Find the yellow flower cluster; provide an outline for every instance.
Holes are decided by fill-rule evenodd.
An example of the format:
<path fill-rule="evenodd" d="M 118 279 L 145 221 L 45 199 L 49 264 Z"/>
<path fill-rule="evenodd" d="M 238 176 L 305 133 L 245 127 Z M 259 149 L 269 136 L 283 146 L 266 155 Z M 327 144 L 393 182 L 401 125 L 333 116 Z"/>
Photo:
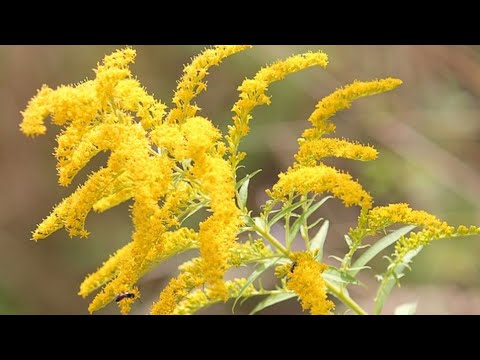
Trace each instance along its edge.
<path fill-rule="evenodd" d="M 402 80 L 391 78 L 377 80 L 366 82 L 356 81 L 338 90 L 327 96 L 317 103 L 315 111 L 310 116 L 308 120 L 312 123 L 313 128 L 307 129 L 303 134 L 304 139 L 317 139 L 324 135 L 335 131 L 335 125 L 328 120 L 339 111 L 349 108 L 354 100 L 367 96 L 378 94 L 389 91 L 402 84 Z"/>
<path fill-rule="evenodd" d="M 306 52 L 308 53 L 292 56 L 284 60 L 280 60 L 269 66 L 264 67 L 255 75 L 253 79 L 247 79 L 237 88 L 240 92 L 239 99 L 234 105 L 232 109 L 235 115 L 233 117 L 233 126 L 228 127 L 229 130 L 226 139 L 228 143 L 228 150 L 230 154 L 230 159 L 235 170 L 240 161 L 245 157 L 246 153 L 236 153 L 241 139 L 247 135 L 249 131 L 249 123 L 252 118 L 250 114 L 255 107 L 266 104 L 269 105 L 271 100 L 266 94 L 269 86 L 273 82 L 282 80 L 288 75 L 313 66 L 320 66 L 324 68 L 328 65 L 328 56 L 322 52 Z"/>
<path fill-rule="evenodd" d="M 367 161 L 376 159 L 378 152 L 375 148 L 348 141 L 343 139 L 325 138 L 320 139 L 303 141 L 300 142 L 299 150 L 295 157 L 296 161 L 303 166 L 315 166 L 318 160 L 327 157 L 335 157 L 356 160 Z"/>
<path fill-rule="evenodd" d="M 322 193 L 327 191 L 332 193 L 334 197 L 341 199 L 346 206 L 357 205 L 366 208 L 371 207 L 372 201 L 371 197 L 361 186 L 358 182 L 354 181 L 349 174 L 339 172 L 334 168 L 322 164 L 314 167 L 301 166 L 289 169 L 287 173 L 283 173 L 279 175 L 279 180 L 273 187 L 271 191 L 267 191 L 268 195 L 275 199 L 285 199 L 289 194 L 296 193 L 306 195 L 309 193 Z"/>
<path fill-rule="evenodd" d="M 218 288 L 210 288 L 201 290 L 191 297 L 189 295 L 192 290 L 201 286 L 205 283 L 206 279 L 203 273 L 205 263 L 202 258 L 196 258 L 183 264 L 179 268 L 181 271 L 180 275 L 170 281 L 160 296 L 160 299 L 151 307 L 151 314 L 158 315 L 165 315 L 178 313 L 184 311 L 179 309 L 189 308 L 200 301 L 205 301 L 205 304 L 215 303 L 220 300 L 227 300 L 235 295 L 232 288 L 234 282 L 227 282 L 223 284 L 223 290 L 222 297 L 218 297 Z M 255 241 L 247 241 L 245 244 L 235 243 L 226 251 L 228 262 L 225 271 L 232 267 L 237 267 L 271 256 L 273 252 L 264 245 L 262 241 L 259 240 Z"/>
<path fill-rule="evenodd" d="M 21 130 L 27 135 L 33 136 L 46 133 L 45 118 L 50 116 L 53 123 L 63 127 L 55 152 L 58 162 L 59 183 L 64 186 L 69 185 L 78 172 L 99 152 L 110 152 L 106 166 L 90 174 L 88 180 L 58 205 L 33 233 L 33 240 L 39 240 L 64 227 L 71 236 L 89 236 L 84 226 L 86 218 L 91 210 L 102 212 L 127 200 L 133 199 L 131 210 L 134 227 L 132 242 L 120 250 L 95 273 L 88 276 L 81 286 L 80 295 L 85 296 L 102 286 L 102 290 L 90 304 L 89 311 L 96 311 L 112 301 L 118 294 L 133 292 L 136 281 L 155 264 L 179 252 L 199 246 L 202 260 L 201 276 L 219 298 L 225 297 L 226 289 L 222 280 L 227 264 L 226 252 L 234 243 L 241 223 L 240 212 L 235 203 L 235 185 L 230 164 L 222 158 L 226 150 L 219 132 L 209 120 L 195 115 L 199 108 L 190 101 L 207 86 L 203 81 L 211 66 L 220 64 L 223 59 L 250 46 L 217 46 L 206 50 L 192 61 L 185 69 L 173 99 L 174 105 L 165 118 L 166 106 L 149 94 L 132 75 L 129 66 L 135 59 L 136 51 L 128 47 L 105 57 L 95 70 L 96 78 L 77 85 L 61 86 L 55 90 L 44 85 L 24 110 Z M 198 205 L 199 198 L 214 213 L 203 222 L 198 233 L 181 226 L 182 218 L 189 215 L 189 210 Z M 128 312 L 132 297 L 119 302 L 122 312 Z"/>
<path fill-rule="evenodd" d="M 198 311 L 217 302 L 216 297 L 211 295 L 209 290 L 197 289 L 186 296 L 183 300 L 179 302 L 172 313 L 174 315 L 187 315 L 194 314 Z M 242 289 L 246 284 L 246 279 L 242 278 L 231 280 L 225 282 L 225 286 L 227 290 L 227 298 L 230 299 L 238 297 Z M 261 292 L 257 291 L 254 286 L 250 283 L 242 293 L 241 297 L 247 297 L 261 294 Z"/>
<path fill-rule="evenodd" d="M 62 127 L 55 150 L 59 185 L 69 186 L 77 174 L 101 151 L 109 154 L 106 164 L 98 170 L 90 173 L 87 180 L 55 207 L 33 232 L 33 240 L 38 241 L 63 228 L 72 236 L 86 237 L 85 221 L 91 211 L 103 212 L 125 201 L 131 201 L 131 216 L 134 227 L 131 241 L 115 253 L 95 272 L 87 276 L 80 287 L 79 295 L 84 297 L 101 288 L 89 306 L 89 312 L 95 312 L 115 300 L 123 314 L 129 313 L 132 305 L 141 295 L 135 284 L 144 274 L 176 254 L 193 249 L 200 254 L 179 267 L 180 273 L 167 284 L 151 308 L 151 314 L 191 314 L 208 305 L 233 298 L 268 294 L 263 289 L 257 290 L 244 279 L 224 280 L 229 269 L 278 257 L 289 257 L 292 262 L 277 267 L 276 274 L 281 277 L 287 276 L 284 289 L 275 291 L 294 291 L 300 299 L 303 308 L 314 314 L 331 314 L 335 305 L 327 299 L 327 283 L 322 275 L 328 265 L 317 262 L 309 252 L 292 253 L 269 234 L 262 234 L 281 254 L 273 251 L 260 240 L 237 241 L 238 234 L 249 229 L 244 223 L 251 224 L 250 214 L 237 206 L 236 195 L 240 198 L 241 190 L 237 190 L 236 171 L 245 154 L 238 151 L 241 139 L 248 134 L 252 110 L 257 106 L 271 103 L 267 92 L 270 84 L 300 70 L 315 66 L 327 67 L 328 56 L 321 52 L 311 52 L 286 58 L 263 68 L 251 79 L 245 79 L 239 87 L 239 98 L 233 107 L 233 124 L 225 137 L 209 119 L 198 115 L 200 109 L 193 99 L 206 88 L 206 78 L 210 67 L 218 65 L 226 58 L 251 46 L 215 46 L 202 52 L 185 67 L 172 100 L 173 105 L 170 109 L 147 92 L 132 74 L 129 67 L 135 61 L 136 51 L 128 47 L 105 57 L 95 70 L 95 78 L 75 85 L 61 86 L 54 90 L 44 85 L 30 101 L 25 109 L 20 129 L 25 135 L 34 136 L 46 133 L 45 120 L 49 116 L 54 124 Z M 319 101 L 309 119 L 312 126 L 303 132 L 293 166 L 279 176 L 278 182 L 267 193 L 274 200 L 286 201 L 296 195 L 318 194 L 328 192 L 348 206 L 355 205 L 361 207 L 358 227 L 350 232 L 355 243 L 351 250 L 360 244 L 362 236 L 370 235 L 396 223 L 413 224 L 423 227 L 421 231 L 402 238 L 397 242 L 394 254 L 398 261 L 409 251 L 439 238 L 479 234 L 480 228 L 459 226 L 457 230 L 424 211 L 411 210 L 405 203 L 372 208 L 373 199 L 351 176 L 323 163 L 323 158 L 334 157 L 365 161 L 377 158 L 377 149 L 344 139 L 322 137 L 335 131 L 335 125 L 329 120 L 336 112 L 348 108 L 354 100 L 394 89 L 403 82 L 397 79 L 388 78 L 366 82 L 355 81 Z M 209 213 L 196 230 L 186 227 L 183 222 L 202 207 Z M 335 288 L 329 283 L 330 292 L 335 295 Z"/>
<path fill-rule="evenodd" d="M 424 211 L 411 209 L 407 203 L 399 203 L 386 206 L 375 207 L 367 212 L 360 215 L 358 228 L 350 230 L 350 234 L 355 238 L 354 234 L 366 231 L 372 235 L 394 224 L 402 224 L 415 225 L 424 229 L 421 231 L 410 233 L 408 237 L 403 236 L 396 242 L 394 256 L 399 259 L 412 250 L 416 249 L 421 246 L 429 244 L 432 240 L 444 238 L 449 238 L 480 234 L 480 228 L 473 226 L 468 228 L 462 225 L 456 229 L 432 215 Z"/>
<path fill-rule="evenodd" d="M 294 253 L 294 259 L 296 264 L 292 271 L 287 274 L 288 278 L 287 287 L 298 295 L 300 299 L 303 310 L 310 310 L 311 314 L 316 315 L 329 315 L 334 308 L 334 303 L 327 299 L 327 289 L 322 274 L 328 267 L 327 264 L 319 263 L 308 253 Z"/>
<path fill-rule="evenodd" d="M 308 120 L 312 123 L 313 127 L 306 130 L 298 141 L 299 145 L 299 150 L 295 157 L 296 163 L 284 173 L 279 174 L 279 180 L 267 194 L 274 199 L 283 200 L 289 195 L 296 193 L 301 194 L 330 192 L 335 197 L 341 199 L 346 206 L 357 205 L 365 209 L 370 209 L 372 205 L 372 198 L 362 187 L 359 183 L 353 180 L 350 175 L 342 173 L 333 168 L 323 164 L 321 160 L 326 157 L 337 157 L 365 161 L 376 159 L 378 152 L 373 147 L 360 144 L 343 139 L 331 138 L 320 138 L 324 135 L 335 131 L 335 125 L 328 120 L 337 112 L 350 106 L 353 100 L 363 97 L 377 94 L 394 89 L 402 83 L 399 79 L 386 78 L 387 79 L 364 82 L 357 81 L 341 89 L 337 90 L 320 101 Z"/>
<path fill-rule="evenodd" d="M 208 74 L 208 69 L 213 66 L 217 66 L 227 57 L 252 47 L 247 45 L 241 45 L 237 46 L 218 46 L 206 50 L 192 60 L 192 62 L 184 68 L 183 75 L 177 86 L 177 89 L 174 95 L 173 100 L 175 107 L 171 109 L 167 116 L 167 123 L 182 122 L 187 119 L 195 116 L 200 109 L 196 104 L 191 104 L 192 99 L 207 88 L 207 83 L 202 81 Z"/>

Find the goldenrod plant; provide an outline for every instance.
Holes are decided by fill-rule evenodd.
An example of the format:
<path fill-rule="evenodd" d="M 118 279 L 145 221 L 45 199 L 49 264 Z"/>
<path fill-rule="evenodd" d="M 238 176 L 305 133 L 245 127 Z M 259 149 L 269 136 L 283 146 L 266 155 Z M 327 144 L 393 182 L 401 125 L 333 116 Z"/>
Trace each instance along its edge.
<path fill-rule="evenodd" d="M 480 230 L 477 226 L 455 228 L 423 211 L 414 210 L 404 203 L 375 207 L 371 195 L 350 175 L 324 163 L 324 158 L 335 157 L 363 161 L 375 160 L 378 151 L 372 146 L 328 136 L 336 131 L 331 119 L 338 111 L 348 109 L 355 99 L 391 91 L 403 83 L 395 78 L 353 82 L 319 101 L 308 120 L 310 125 L 300 136 L 294 162 L 267 193 L 269 199 L 256 217 L 247 206 L 249 183 L 258 170 L 239 179 L 238 174 L 246 154 L 240 150 L 242 138 L 248 135 L 253 108 L 270 103 L 269 86 L 290 74 L 312 67 L 327 68 L 328 56 L 321 52 L 309 52 L 280 60 L 259 70 L 253 78 L 244 80 L 238 88 L 239 98 L 232 108 L 233 121 L 224 135 L 211 120 L 202 116 L 194 98 L 208 87 L 205 80 L 210 67 L 219 65 L 226 58 L 250 48 L 250 46 L 214 46 L 197 55 L 184 69 L 169 107 L 149 93 L 132 74 L 129 66 L 135 61 L 135 49 L 127 47 L 105 57 L 95 70 L 95 78 L 75 85 L 61 86 L 54 90 L 44 85 L 28 103 L 20 128 L 25 135 L 36 136 L 46 133 L 45 118 L 62 128 L 55 151 L 60 186 L 68 186 L 76 175 L 99 152 L 109 152 L 106 165 L 91 173 L 86 181 L 55 207 L 33 232 L 33 240 L 38 241 L 64 227 L 70 236 L 89 237 L 84 225 L 91 210 L 101 213 L 124 202 L 129 202 L 134 230 L 130 242 L 114 254 L 95 272 L 87 276 L 80 286 L 79 296 L 85 297 L 101 288 L 87 309 L 92 313 L 115 301 L 119 305 L 121 313 L 127 314 L 140 295 L 137 283 L 141 277 L 173 256 L 191 250 L 193 258 L 179 266 L 179 275 L 170 280 L 150 308 L 150 314 L 193 314 L 212 304 L 232 300 L 233 305 L 252 297 L 260 299 L 251 314 L 295 297 L 304 309 L 315 315 L 335 313 L 335 301 L 357 314 L 368 314 L 349 294 L 349 287 L 359 285 L 358 274 L 368 267 L 369 262 L 390 246 L 394 247 L 384 272 L 377 275 L 379 286 L 374 299 L 373 314 L 380 314 L 385 301 L 416 255 L 433 240 L 478 235 Z M 315 216 L 317 210 L 330 198 L 338 198 L 347 207 L 354 206 L 359 209 L 358 224 L 345 235 L 348 250 L 335 266 L 325 264 L 324 246 L 330 221 Z M 248 277 L 225 280 L 228 269 L 248 266 L 251 272 Z M 278 281 L 273 289 L 262 286 L 261 277 L 267 269 L 273 269 Z M 185 220 L 204 208 L 207 215 L 195 226 L 188 227 Z M 284 238 L 275 237 L 270 229 L 278 223 L 284 224 Z M 303 251 L 292 251 L 292 244 L 302 243 Z M 364 243 L 368 237 L 376 239 L 371 246 Z"/>

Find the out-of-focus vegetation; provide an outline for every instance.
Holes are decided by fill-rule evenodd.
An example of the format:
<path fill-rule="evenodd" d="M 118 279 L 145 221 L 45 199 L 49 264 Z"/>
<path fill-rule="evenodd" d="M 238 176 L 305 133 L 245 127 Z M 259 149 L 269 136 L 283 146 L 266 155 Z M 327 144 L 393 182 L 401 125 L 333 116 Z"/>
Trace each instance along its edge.
<path fill-rule="evenodd" d="M 393 76 L 404 80 L 404 85 L 388 95 L 358 101 L 347 111 L 339 113 L 335 119 L 338 135 L 375 145 L 380 152 L 377 161 L 362 163 L 331 159 L 328 164 L 347 170 L 371 192 L 378 205 L 406 201 L 414 208 L 424 209 L 455 226 L 461 223 L 480 225 L 480 167 L 478 163 L 480 124 L 480 70 L 479 47 L 450 46 L 261 46 L 227 59 L 219 68 L 213 68 L 208 79 L 209 90 L 198 97 L 204 115 L 213 120 L 224 132 L 231 119 L 230 110 L 238 95 L 237 87 L 245 77 L 254 75 L 258 68 L 279 58 L 311 49 L 322 49 L 330 56 L 330 65 L 326 70 L 308 69 L 271 86 L 272 106 L 255 109 L 251 133 L 242 144 L 249 155 L 245 163 L 247 170 L 264 169 L 251 183 L 250 207 L 254 208 L 265 201 L 264 189 L 272 185 L 278 173 L 291 164 L 297 137 L 307 125 L 306 119 L 319 99 L 347 82 Z M 57 202 L 85 180 L 88 171 L 84 170 L 70 188 L 60 188 L 55 177 L 55 160 L 51 154 L 57 129 L 52 126 L 44 137 L 29 140 L 19 132 L 20 112 L 37 89 L 45 82 L 52 87 L 62 84 L 78 82 L 93 74 L 84 70 L 94 68 L 97 61 L 121 46 L 0 46 L 0 104 L 2 111 L 0 126 L 0 186 L 2 193 L 0 204 L 0 313 L 86 313 L 87 302 L 76 295 L 79 284 L 86 274 L 101 264 L 104 258 L 129 240 L 131 231 L 127 203 L 102 214 L 91 214 L 86 225 L 93 235 L 88 239 L 69 239 L 66 232 L 60 231 L 38 244 L 30 241 L 30 232 Z M 406 301 L 419 300 L 418 313 L 480 313 L 480 238 L 433 243 L 416 260 L 401 289 L 395 289 L 386 310 Z M 203 46 L 135 46 L 138 54 L 133 70 L 147 89 L 165 102 L 169 102 L 183 66 Z M 358 209 L 345 209 L 339 202 L 331 201 L 321 209 L 332 224 L 327 243 L 327 252 L 337 256 L 344 248 L 343 234 L 356 223 Z M 139 282 L 146 304 L 150 304 L 165 284 L 167 273 L 184 261 L 181 257 L 170 260 L 168 264 Z M 270 309 L 268 313 L 281 312 L 300 313 L 300 307 L 294 300 Z M 210 312 L 229 313 L 231 306 L 217 305 Z M 89 171 L 105 162 L 105 157 L 97 156 Z M 101 313 L 117 313 L 113 305 Z M 357 288 L 369 299 L 365 289 Z M 137 312 L 147 312 L 140 307 Z"/>

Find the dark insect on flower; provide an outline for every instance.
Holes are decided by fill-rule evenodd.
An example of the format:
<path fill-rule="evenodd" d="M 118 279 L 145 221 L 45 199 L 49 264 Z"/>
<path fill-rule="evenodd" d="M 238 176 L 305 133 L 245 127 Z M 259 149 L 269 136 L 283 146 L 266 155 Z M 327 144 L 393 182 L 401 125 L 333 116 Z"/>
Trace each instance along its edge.
<path fill-rule="evenodd" d="M 298 262 L 294 261 L 291 266 L 290 271 L 292 273 L 293 273 L 297 265 L 297 263 Z"/>
<path fill-rule="evenodd" d="M 127 293 L 122 293 L 116 296 L 115 298 L 115 302 L 117 302 L 117 303 L 126 298 L 131 299 L 135 298 L 135 294 L 130 292 L 125 292 Z"/>

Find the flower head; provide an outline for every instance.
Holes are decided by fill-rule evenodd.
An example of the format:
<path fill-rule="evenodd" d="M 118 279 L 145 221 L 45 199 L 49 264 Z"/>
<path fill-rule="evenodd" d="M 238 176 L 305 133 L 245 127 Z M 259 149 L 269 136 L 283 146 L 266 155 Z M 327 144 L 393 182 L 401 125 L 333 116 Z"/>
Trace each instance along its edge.
<path fill-rule="evenodd" d="M 295 256 L 296 265 L 293 271 L 288 273 L 288 278 L 287 287 L 291 290 L 298 294 L 303 310 L 309 310 L 314 315 L 329 315 L 334 308 L 334 303 L 327 299 L 327 291 L 325 282 L 321 274 L 326 270 L 328 266 L 322 263 L 318 263 L 309 253 L 297 253 Z"/>
<path fill-rule="evenodd" d="M 333 196 L 342 200 L 345 206 L 357 205 L 367 209 L 371 207 L 372 201 L 371 197 L 361 186 L 358 182 L 354 181 L 350 175 L 340 172 L 333 168 L 322 164 L 317 166 L 307 167 L 300 166 L 291 168 L 285 173 L 280 173 L 278 182 L 273 187 L 271 191 L 267 191 L 268 195 L 275 199 L 285 199 L 289 194 L 296 193 L 306 195 L 309 193 L 320 194 L 324 192 L 331 192 Z"/>

